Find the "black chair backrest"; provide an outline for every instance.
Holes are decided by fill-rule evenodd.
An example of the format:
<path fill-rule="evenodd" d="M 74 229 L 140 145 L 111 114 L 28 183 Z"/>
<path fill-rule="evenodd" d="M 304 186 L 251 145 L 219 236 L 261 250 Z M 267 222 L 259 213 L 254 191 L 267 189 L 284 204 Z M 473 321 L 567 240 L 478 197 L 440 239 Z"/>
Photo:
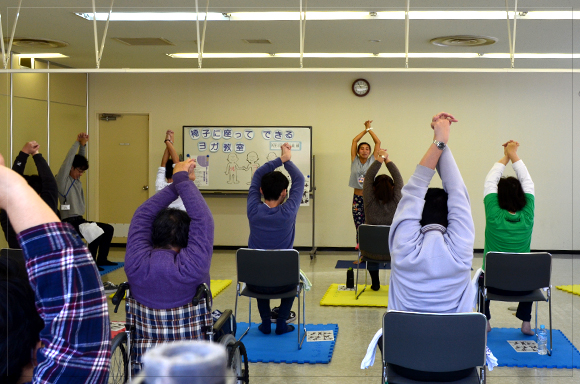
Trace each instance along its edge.
<path fill-rule="evenodd" d="M 0 250 L 1 265 L 0 268 L 2 268 L 2 275 L 6 275 L 8 278 L 13 277 L 18 277 L 24 280 L 28 281 L 28 277 L 23 251 L 20 249 L 5 248 Z"/>
<path fill-rule="evenodd" d="M 394 364 L 411 369 L 429 372 L 446 372 L 457 371 L 484 365 L 485 361 L 486 333 L 487 319 L 482 313 L 469 313 L 439 314 L 390 311 L 383 315 L 383 343 L 384 359 L 387 364 Z"/>
<path fill-rule="evenodd" d="M 257 286 L 268 287 L 275 287 L 295 284 L 299 285 L 299 273 L 300 269 L 299 262 L 299 253 L 295 250 L 259 250 L 242 248 L 238 250 L 236 256 L 237 271 L 238 281 Z"/>
<path fill-rule="evenodd" d="M 484 286 L 511 291 L 529 291 L 550 286 L 551 266 L 552 257 L 550 253 L 545 252 L 539 253 L 511 253 L 490 252 L 486 253 Z"/>
<path fill-rule="evenodd" d="M 363 224 L 358 227 L 359 241 L 359 250 L 375 254 L 386 255 L 390 255 L 388 239 L 389 238 L 390 226 L 384 225 L 373 225 Z"/>

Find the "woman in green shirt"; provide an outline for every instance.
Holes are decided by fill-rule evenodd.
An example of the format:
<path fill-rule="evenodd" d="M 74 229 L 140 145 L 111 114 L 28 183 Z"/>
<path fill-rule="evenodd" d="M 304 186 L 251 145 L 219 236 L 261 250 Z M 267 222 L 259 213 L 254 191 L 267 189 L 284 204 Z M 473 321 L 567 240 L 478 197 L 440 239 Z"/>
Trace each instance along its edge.
<path fill-rule="evenodd" d="M 504 144 L 504 155 L 492 168 L 487 175 L 484 185 L 484 202 L 486 218 L 485 240 L 482 270 L 485 270 L 485 255 L 489 252 L 504 252 L 521 253 L 530 252 L 531 239 L 534 221 L 534 207 L 535 203 L 534 190 L 534 184 L 523 161 L 518 157 L 517 150 L 520 143 L 510 140 Z M 525 334 L 534 335 L 530 322 L 531 318 L 532 302 L 520 302 L 515 316 L 522 321 L 521 331 Z M 502 177 L 503 171 L 510 160 L 517 177 Z M 491 317 L 489 309 L 490 301 L 485 302 L 485 311 L 488 322 L 488 333 L 491 329 L 489 321 Z M 489 293 L 510 294 L 510 292 L 488 288 Z"/>

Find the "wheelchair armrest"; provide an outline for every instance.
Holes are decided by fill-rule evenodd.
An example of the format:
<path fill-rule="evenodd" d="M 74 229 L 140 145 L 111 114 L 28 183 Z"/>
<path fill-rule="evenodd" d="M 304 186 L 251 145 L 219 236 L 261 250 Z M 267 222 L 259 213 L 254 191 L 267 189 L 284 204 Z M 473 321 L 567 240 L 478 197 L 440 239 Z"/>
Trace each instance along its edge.
<path fill-rule="evenodd" d="M 119 286 L 117 290 L 112 299 L 112 302 L 115 307 L 114 312 L 117 313 L 118 307 L 123 298 L 124 298 L 126 290 L 130 287 L 129 286 L 128 282 L 124 282 L 119 285 Z"/>
<path fill-rule="evenodd" d="M 224 325 L 229 320 L 233 313 L 231 309 L 226 309 L 222 314 L 216 322 L 214 323 L 213 328 L 215 333 L 218 333 Z"/>
<path fill-rule="evenodd" d="M 209 304 L 209 297 L 210 291 L 208 286 L 204 283 L 203 283 L 198 286 L 196 293 L 193 299 L 192 300 L 192 304 L 195 306 L 199 305 L 200 300 L 204 297 Z"/>

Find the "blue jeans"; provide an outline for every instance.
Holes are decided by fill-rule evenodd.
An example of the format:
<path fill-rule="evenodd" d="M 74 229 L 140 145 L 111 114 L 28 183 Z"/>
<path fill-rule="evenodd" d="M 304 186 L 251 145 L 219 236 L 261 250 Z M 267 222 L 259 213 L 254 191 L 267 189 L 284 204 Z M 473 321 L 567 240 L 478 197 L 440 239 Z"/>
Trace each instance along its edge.
<path fill-rule="evenodd" d="M 257 293 L 270 294 L 274 294 L 283 293 L 291 291 L 296 291 L 297 287 L 296 285 L 292 285 L 276 287 L 264 287 L 249 285 L 248 283 L 247 288 Z M 257 299 L 258 308 L 262 321 L 270 322 L 271 316 L 270 299 Z M 295 295 L 294 297 L 281 299 L 281 301 L 278 318 L 286 320 L 289 318 L 291 309 L 295 298 Z"/>

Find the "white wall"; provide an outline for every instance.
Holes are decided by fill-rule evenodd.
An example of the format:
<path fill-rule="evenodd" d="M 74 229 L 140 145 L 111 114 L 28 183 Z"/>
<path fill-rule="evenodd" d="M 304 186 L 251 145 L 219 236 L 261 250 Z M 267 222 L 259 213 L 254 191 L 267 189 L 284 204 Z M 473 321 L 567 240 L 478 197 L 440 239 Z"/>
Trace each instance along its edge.
<path fill-rule="evenodd" d="M 420 73 L 304 73 L 248 74 L 91 74 L 89 88 L 91 137 L 98 137 L 97 113 L 148 113 L 150 117 L 150 181 L 153 186 L 155 172 L 163 151 L 162 138 L 168 128 L 179 132 L 182 125 L 313 125 L 313 153 L 316 157 L 316 183 L 317 187 L 316 224 L 318 246 L 351 247 L 355 245 L 355 232 L 351 214 L 352 189 L 348 187 L 350 161 L 349 152 L 352 138 L 361 131 L 365 120 L 372 119 L 374 129 L 407 181 L 432 139 L 429 123 L 432 115 L 441 111 L 453 113 L 460 121 L 452 126 L 450 144 L 470 194 L 476 230 L 475 248 L 483 248 L 485 224 L 482 199 L 483 181 L 488 170 L 502 155 L 501 144 L 511 138 L 521 142 L 520 155 L 527 165 L 536 184 L 536 221 L 532 243 L 532 249 L 580 249 L 580 243 L 572 241 L 579 227 L 573 196 L 573 149 L 580 144 L 573 134 L 573 127 L 578 132 L 578 96 L 579 80 L 574 87 L 572 74 L 534 73 L 454 73 L 450 74 Z M 246 245 L 248 233 L 244 198 L 207 197 L 216 223 L 215 245 Z M 295 246 L 309 246 L 311 242 L 311 208 L 300 208 Z M 351 93 L 352 80 L 362 76 L 371 82 L 371 93 L 362 99 Z M 94 198 L 89 212 L 98 212 Z M 439 178 L 435 177 L 435 186 L 440 186 Z M 176 148 L 182 148 L 179 138 Z"/>

